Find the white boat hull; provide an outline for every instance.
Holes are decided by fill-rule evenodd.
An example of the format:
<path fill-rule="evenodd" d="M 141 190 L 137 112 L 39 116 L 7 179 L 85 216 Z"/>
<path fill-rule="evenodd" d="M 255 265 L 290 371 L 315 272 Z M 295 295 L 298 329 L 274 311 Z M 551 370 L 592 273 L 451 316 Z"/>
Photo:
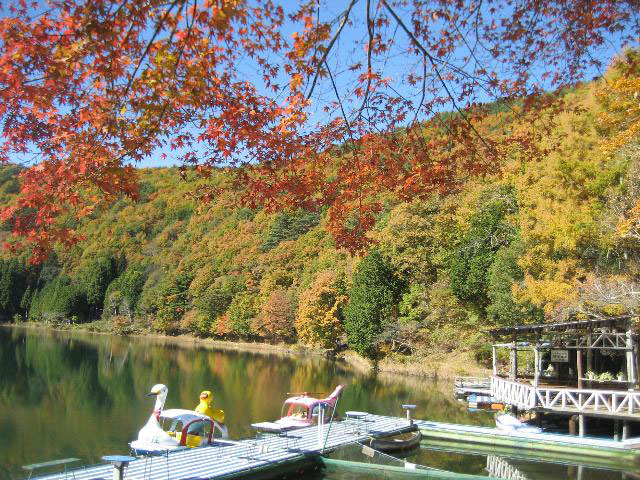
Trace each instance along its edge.
<path fill-rule="evenodd" d="M 528 425 L 520 421 L 516 418 L 510 415 L 504 414 L 496 415 L 496 427 L 501 430 L 507 432 L 532 433 L 541 433 L 543 432 L 541 428 Z"/>

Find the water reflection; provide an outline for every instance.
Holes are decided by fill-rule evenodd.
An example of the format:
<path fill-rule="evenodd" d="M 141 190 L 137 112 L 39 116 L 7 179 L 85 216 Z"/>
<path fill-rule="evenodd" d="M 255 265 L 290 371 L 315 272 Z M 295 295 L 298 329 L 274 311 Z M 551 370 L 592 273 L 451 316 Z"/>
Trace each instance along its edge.
<path fill-rule="evenodd" d="M 284 355 L 247 353 L 178 346 L 165 341 L 26 329 L 0 328 L 0 478 L 22 477 L 21 465 L 65 457 L 79 457 L 86 463 L 97 463 L 103 454 L 129 453 L 127 443 L 133 439 L 152 411 L 153 401 L 143 396 L 154 383 L 165 383 L 169 389 L 166 408 L 195 408 L 200 390 L 208 389 L 214 392 L 214 405 L 224 408 L 231 437 L 236 438 L 252 435 L 249 423 L 278 418 L 286 392 L 330 392 L 339 382 L 347 385 L 337 410 L 357 409 L 377 413 L 402 415 L 401 403 L 418 403 L 417 416 L 440 420 L 483 424 L 492 421 L 487 417 L 469 416 L 462 405 L 452 399 L 451 385 L 395 376 L 373 376 L 356 373 L 339 363 L 312 356 L 294 357 Z"/>
<path fill-rule="evenodd" d="M 344 460 L 372 466 L 390 467 L 404 471 L 406 463 L 451 473 L 442 477 L 455 479 L 460 474 L 466 474 L 512 480 L 548 480 L 552 479 L 573 480 L 628 480 L 639 477 L 623 468 L 602 468 L 591 465 L 573 464 L 567 461 L 549 462 L 533 458 L 524 458 L 524 453 L 511 449 L 511 454 L 488 454 L 473 452 L 473 448 L 461 449 L 432 447 L 423 443 L 422 448 L 400 455 L 391 456 L 380 452 L 372 453 L 361 445 L 354 444 L 343 447 L 329 454 L 331 459 Z M 332 480 L 366 479 L 375 480 L 387 478 L 405 478 L 396 473 L 354 468 L 349 471 L 334 467 L 317 479 Z"/>
<path fill-rule="evenodd" d="M 492 415 L 469 415 L 464 406 L 453 399 L 451 383 L 437 383 L 400 375 L 368 375 L 355 372 L 342 364 L 311 356 L 297 357 L 211 350 L 189 346 L 179 346 L 167 341 L 0 327 L 0 479 L 24 478 L 21 465 L 59 458 L 79 457 L 86 463 L 97 463 L 103 454 L 128 454 L 128 442 L 133 439 L 152 411 L 154 400 L 143 397 L 154 383 L 165 383 L 169 389 L 166 408 L 193 408 L 197 405 L 199 392 L 205 388 L 214 392 L 214 405 L 224 408 L 231 437 L 238 438 L 252 435 L 250 423 L 278 418 L 286 392 L 330 392 L 339 382 L 347 386 L 337 408 L 340 413 L 350 409 L 374 413 L 403 415 L 401 403 L 417 403 L 416 417 L 455 423 L 493 424 Z M 423 449 L 412 454 L 409 461 L 456 472 L 484 475 L 493 474 L 500 478 L 563 479 L 625 479 L 621 472 L 566 465 L 556 465 L 487 454 Z M 351 475 L 346 473 L 325 477 L 343 480 Z"/>

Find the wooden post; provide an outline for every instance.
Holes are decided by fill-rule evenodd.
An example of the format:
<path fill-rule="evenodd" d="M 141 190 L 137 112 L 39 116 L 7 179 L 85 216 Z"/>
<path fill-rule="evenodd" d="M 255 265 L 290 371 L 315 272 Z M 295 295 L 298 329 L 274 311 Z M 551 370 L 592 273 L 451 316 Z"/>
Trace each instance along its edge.
<path fill-rule="evenodd" d="M 593 359 L 592 338 L 591 329 L 589 329 L 589 332 L 587 336 L 587 371 L 589 372 L 593 372 Z"/>
<path fill-rule="evenodd" d="M 635 360 L 635 368 L 636 376 L 638 376 L 638 372 L 640 372 L 640 358 L 638 346 L 637 342 L 634 342 L 633 352 L 633 356 Z M 635 380 L 638 381 L 638 379 Z"/>
<path fill-rule="evenodd" d="M 576 358 L 577 380 L 577 385 L 578 389 L 582 389 L 583 387 L 582 379 L 584 376 L 583 371 L 582 356 L 582 352 L 578 347 L 576 350 Z"/>
<path fill-rule="evenodd" d="M 496 376 L 497 376 L 498 372 L 497 365 L 497 350 L 495 345 L 493 345 L 492 348 L 492 359 L 493 375 Z"/>
<path fill-rule="evenodd" d="M 615 421 L 614 419 L 614 441 L 619 441 L 620 439 L 620 420 L 616 419 Z"/>
<path fill-rule="evenodd" d="M 629 436 L 629 421 L 627 420 L 623 420 L 622 435 L 622 440 L 627 440 Z"/>
<path fill-rule="evenodd" d="M 578 347 L 576 350 L 576 358 L 577 380 L 577 385 L 579 390 L 583 388 L 582 381 L 583 374 L 582 361 L 582 352 Z M 584 436 L 584 415 L 579 415 L 579 435 L 580 437 Z M 583 399 L 583 393 L 578 393 L 579 400 L 579 404 L 582 405 Z"/>
<path fill-rule="evenodd" d="M 515 333 L 512 337 L 512 343 L 510 353 L 510 371 L 509 380 L 515 381 L 517 374 L 517 361 L 516 338 Z"/>
<path fill-rule="evenodd" d="M 569 434 L 572 435 L 576 435 L 577 433 L 576 431 L 577 415 L 571 415 L 569 418 Z"/>
<path fill-rule="evenodd" d="M 534 345 L 534 381 L 533 385 L 534 387 L 538 387 L 539 383 L 540 367 L 540 357 L 539 352 L 537 344 L 535 347 Z"/>
<path fill-rule="evenodd" d="M 626 353 L 627 363 L 627 371 L 628 389 L 632 391 L 636 388 L 637 377 L 636 373 L 634 353 L 634 347 L 633 336 L 631 330 L 626 331 L 626 344 L 628 349 Z"/>
<path fill-rule="evenodd" d="M 582 437 L 585 435 L 585 416 L 581 414 L 578 416 L 579 430 L 579 436 Z"/>

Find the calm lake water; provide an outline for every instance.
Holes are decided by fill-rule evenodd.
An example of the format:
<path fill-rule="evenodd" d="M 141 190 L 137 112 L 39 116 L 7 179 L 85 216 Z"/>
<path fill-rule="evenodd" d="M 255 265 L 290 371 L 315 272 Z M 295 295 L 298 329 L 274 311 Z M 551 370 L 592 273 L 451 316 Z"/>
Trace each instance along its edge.
<path fill-rule="evenodd" d="M 128 454 L 128 441 L 133 440 L 153 409 L 153 400 L 144 396 L 154 383 L 164 383 L 170 388 L 165 408 L 193 408 L 197 405 L 199 392 L 205 389 L 214 391 L 214 405 L 224 408 L 231 437 L 236 439 L 253 435 L 249 423 L 279 418 L 286 392 L 330 392 L 338 383 L 347 385 L 337 410 L 364 410 L 372 413 L 403 415 L 401 403 L 417 403 L 416 417 L 439 421 L 485 425 L 493 425 L 491 414 L 469 414 L 464 405 L 454 400 L 451 383 L 414 379 L 399 375 L 367 375 L 355 372 L 343 364 L 309 356 L 296 357 L 271 354 L 259 354 L 179 346 L 149 339 L 133 339 L 96 335 L 11 328 L 0 328 L 0 479 L 25 478 L 21 465 L 68 457 L 79 457 L 87 464 L 99 463 L 100 457 L 106 454 Z M 505 471 L 511 468 L 531 479 L 573 478 L 588 479 L 625 479 L 623 472 L 579 468 L 573 465 L 554 465 L 504 457 L 435 451 L 424 448 L 408 457 L 409 461 L 458 472 L 485 475 L 497 465 Z M 324 477 L 338 480 L 356 477 L 351 474 L 330 474 Z M 359 475 L 357 478 L 384 478 Z"/>

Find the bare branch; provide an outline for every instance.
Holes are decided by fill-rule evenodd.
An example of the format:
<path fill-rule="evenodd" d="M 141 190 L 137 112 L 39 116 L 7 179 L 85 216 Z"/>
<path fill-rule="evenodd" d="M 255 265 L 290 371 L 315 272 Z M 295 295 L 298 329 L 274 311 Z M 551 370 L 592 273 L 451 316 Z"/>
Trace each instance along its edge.
<path fill-rule="evenodd" d="M 371 84 L 372 62 L 373 33 L 373 25 L 372 21 L 370 17 L 370 0 L 367 0 L 366 5 L 366 16 L 368 36 L 367 61 L 367 73 L 368 75 L 367 82 L 362 103 L 356 115 L 356 118 L 360 118 L 365 107 L 368 101 L 369 95 L 369 91 Z"/>
<path fill-rule="evenodd" d="M 336 42 L 348 20 L 348 18 L 352 8 L 358 0 L 351 0 L 349 5 L 347 9 L 344 14 L 343 18 L 337 31 L 327 47 L 321 59 L 318 63 L 312 83 L 310 90 L 306 97 L 307 101 L 311 97 L 317 82 L 318 76 L 319 78 L 320 69 L 323 63 L 326 65 L 326 59 L 334 44 Z"/>
<path fill-rule="evenodd" d="M 448 86 L 444 80 L 436 64 L 436 60 L 429 53 L 421 44 L 396 13 L 389 5 L 386 0 L 382 0 L 383 4 L 416 46 L 430 62 L 439 80 L 446 92 L 454 107 L 462 117 L 465 122 L 481 141 L 487 149 L 492 149 L 485 140 L 458 105 Z"/>

